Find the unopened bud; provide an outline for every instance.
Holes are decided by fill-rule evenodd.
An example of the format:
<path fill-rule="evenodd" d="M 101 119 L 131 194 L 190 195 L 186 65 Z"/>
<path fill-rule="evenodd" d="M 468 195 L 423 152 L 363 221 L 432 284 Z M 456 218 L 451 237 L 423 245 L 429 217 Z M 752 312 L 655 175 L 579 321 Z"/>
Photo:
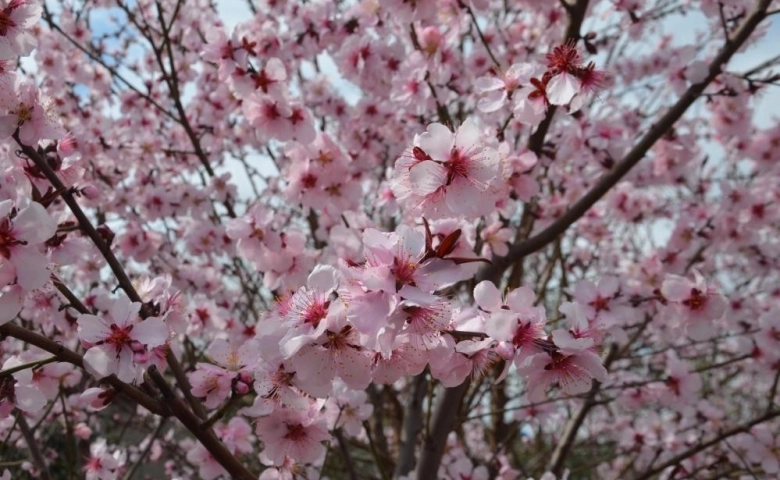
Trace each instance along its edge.
<path fill-rule="evenodd" d="M 495 348 L 496 353 L 503 359 L 507 361 L 511 361 L 515 355 L 515 349 L 513 344 L 509 342 L 501 341 L 503 342 L 499 342 Z"/>
<path fill-rule="evenodd" d="M 87 185 L 81 189 L 81 194 L 85 197 L 90 200 L 94 200 L 98 199 L 101 195 L 101 191 L 96 186 L 92 185 Z"/>

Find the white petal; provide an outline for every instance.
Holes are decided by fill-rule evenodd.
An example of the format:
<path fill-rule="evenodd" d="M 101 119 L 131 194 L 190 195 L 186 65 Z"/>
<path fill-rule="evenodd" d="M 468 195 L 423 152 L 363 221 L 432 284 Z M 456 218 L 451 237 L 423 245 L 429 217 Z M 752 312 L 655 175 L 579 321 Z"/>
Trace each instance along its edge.
<path fill-rule="evenodd" d="M 46 397 L 37 389 L 32 387 L 21 385 L 15 385 L 16 406 L 21 410 L 32 413 L 41 410 L 46 405 L 47 401 Z"/>

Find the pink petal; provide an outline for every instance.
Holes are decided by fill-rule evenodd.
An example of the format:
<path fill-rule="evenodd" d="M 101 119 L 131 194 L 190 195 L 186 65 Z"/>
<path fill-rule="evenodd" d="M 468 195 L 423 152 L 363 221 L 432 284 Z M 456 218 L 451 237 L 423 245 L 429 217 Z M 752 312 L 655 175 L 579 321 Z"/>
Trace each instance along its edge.
<path fill-rule="evenodd" d="M 584 352 L 576 355 L 576 363 L 591 375 L 596 380 L 600 382 L 607 381 L 608 373 L 601 360 L 594 352 Z"/>
<path fill-rule="evenodd" d="M 270 79 L 278 81 L 282 81 L 286 79 L 286 71 L 284 66 L 280 59 L 273 57 L 267 61 L 264 69 Z"/>
<path fill-rule="evenodd" d="M 492 91 L 499 90 L 503 89 L 505 85 L 504 81 L 495 77 L 480 77 L 475 80 L 474 85 L 475 90 L 480 93 Z"/>
<path fill-rule="evenodd" d="M 51 217 L 43 206 L 36 202 L 32 202 L 28 207 L 22 210 L 12 223 L 14 224 L 13 231 L 18 239 L 26 241 L 31 244 L 44 242 L 50 238 L 55 234 L 57 227 L 57 222 Z"/>
<path fill-rule="evenodd" d="M 582 371 L 577 369 L 572 369 L 572 370 L 558 376 L 558 382 L 561 389 L 568 395 L 574 395 L 587 392 L 589 391 L 592 385 L 591 378 Z"/>
<path fill-rule="evenodd" d="M 552 337 L 553 343 L 561 349 L 565 353 L 571 353 L 580 352 L 592 347 L 594 344 L 594 338 L 576 338 L 567 330 L 561 329 L 557 329 L 552 332 Z"/>
<path fill-rule="evenodd" d="M 605 276 L 600 279 L 598 286 L 598 291 L 600 296 L 607 297 L 613 297 L 618 291 L 620 287 L 620 282 L 618 278 L 613 276 Z"/>
<path fill-rule="evenodd" d="M 79 338 L 90 343 L 96 343 L 105 340 L 110 335 L 110 331 L 109 327 L 103 319 L 93 315 L 80 315 L 77 321 Z"/>
<path fill-rule="evenodd" d="M 475 121 L 474 122 L 473 117 L 469 117 L 458 129 L 455 135 L 454 147 L 462 151 L 466 151 L 473 150 L 474 147 L 480 144 L 481 132 Z"/>
<path fill-rule="evenodd" d="M 132 338 L 140 342 L 148 347 L 154 347 L 162 345 L 167 341 L 169 334 L 169 329 L 162 320 L 156 317 L 151 317 L 146 319 L 134 326 L 131 335 Z"/>
<path fill-rule="evenodd" d="M 474 299 L 478 306 L 484 310 L 490 312 L 495 311 L 500 309 L 502 305 L 502 300 L 501 295 L 497 287 L 491 281 L 481 281 L 474 289 Z"/>
<path fill-rule="evenodd" d="M 84 366 L 87 371 L 98 379 L 106 377 L 114 373 L 116 368 L 116 352 L 113 346 L 107 345 L 99 345 L 91 348 L 86 352 L 83 358 Z"/>
<path fill-rule="evenodd" d="M 309 288 L 322 292 L 329 292 L 335 290 L 338 285 L 337 272 L 333 267 L 325 265 L 317 265 L 309 276 L 307 282 Z"/>
<path fill-rule="evenodd" d="M 409 180 L 412 191 L 419 196 L 425 196 L 433 193 L 446 184 L 447 178 L 447 172 L 445 167 L 433 161 L 423 161 L 412 167 L 409 173 Z"/>
<path fill-rule="evenodd" d="M 479 100 L 477 106 L 480 111 L 487 113 L 491 113 L 497 111 L 506 103 L 507 95 L 505 90 L 493 90 Z"/>
<path fill-rule="evenodd" d="M 675 302 L 679 302 L 684 300 L 690 296 L 693 285 L 688 279 L 674 275 L 668 275 L 666 280 L 662 283 L 661 292 L 666 299 Z"/>
<path fill-rule="evenodd" d="M 596 299 L 598 295 L 598 291 L 594 283 L 588 280 L 582 280 L 577 282 L 576 286 L 574 290 L 574 296 L 577 301 L 586 304 Z"/>
<path fill-rule="evenodd" d="M 349 302 L 347 318 L 350 322 L 359 332 L 372 338 L 376 336 L 380 329 L 386 325 L 386 321 L 391 311 L 391 303 L 392 297 L 384 292 L 371 292 L 358 296 Z"/>
<path fill-rule="evenodd" d="M 15 115 L 0 115 L 0 139 L 9 138 L 15 132 L 18 125 L 18 121 Z M 0 57 L 2 54 L 2 48 L 0 45 Z"/>
<path fill-rule="evenodd" d="M 453 144 L 454 134 L 444 125 L 437 123 L 433 123 L 428 126 L 427 131 L 418 137 L 419 146 L 430 156 L 435 160 L 445 161 L 449 159 Z"/>
<path fill-rule="evenodd" d="M 557 105 L 564 105 L 568 104 L 579 90 L 575 77 L 565 73 L 554 76 L 547 85 L 547 97 L 550 104 Z"/>
<path fill-rule="evenodd" d="M 505 341 L 510 342 L 513 338 L 518 325 L 516 313 L 505 310 L 499 310 L 493 313 L 485 320 L 485 331 L 490 338 L 500 341 Z"/>
<path fill-rule="evenodd" d="M 18 247 L 13 249 L 11 261 L 16 267 L 17 283 L 26 290 L 33 290 L 41 287 L 48 281 L 50 274 L 47 268 L 49 258 L 35 247 Z"/>
<path fill-rule="evenodd" d="M 686 325 L 685 330 L 688 336 L 695 341 L 704 341 L 712 337 L 716 333 L 716 329 L 712 323 L 705 319 L 696 319 Z"/>
<path fill-rule="evenodd" d="M 371 382 L 372 378 L 371 371 L 371 358 L 363 352 L 352 348 L 348 348 L 340 352 L 336 360 L 336 367 L 340 378 L 351 388 L 355 390 L 365 390 Z"/>
<path fill-rule="evenodd" d="M 39 411 L 46 405 L 47 401 L 46 397 L 36 388 L 17 384 L 14 389 L 16 397 L 16 405 L 21 410 L 32 413 Z"/>
<path fill-rule="evenodd" d="M 130 383 L 135 381 L 139 373 L 133 360 L 133 354 L 129 348 L 124 348 L 119 352 L 119 357 L 118 359 L 115 354 L 113 361 L 116 375 L 122 382 Z"/>
<path fill-rule="evenodd" d="M 139 303 L 132 303 L 127 297 L 121 296 L 113 302 L 109 310 L 109 315 L 113 322 L 119 326 L 124 326 L 137 317 L 141 304 Z"/>
<path fill-rule="evenodd" d="M 0 325 L 7 323 L 15 318 L 23 306 L 24 292 L 22 288 L 18 286 L 12 286 L 0 293 Z"/>
<path fill-rule="evenodd" d="M 512 310 L 517 312 L 529 308 L 533 306 L 535 299 L 535 294 L 529 287 L 520 287 L 513 290 L 507 295 L 507 306 Z"/>

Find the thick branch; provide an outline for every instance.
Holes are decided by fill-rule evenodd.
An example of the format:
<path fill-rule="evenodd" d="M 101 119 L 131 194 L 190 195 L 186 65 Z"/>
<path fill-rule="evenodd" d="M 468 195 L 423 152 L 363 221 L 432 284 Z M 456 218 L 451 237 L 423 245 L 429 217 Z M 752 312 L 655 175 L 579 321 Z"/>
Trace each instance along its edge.
<path fill-rule="evenodd" d="M 107 262 L 121 287 L 132 302 L 144 303 L 120 263 L 100 234 L 95 228 L 79 205 L 70 189 L 65 186 L 43 156 L 35 149 L 22 143 L 19 139 L 18 132 L 14 134 L 14 138 L 20 146 L 23 152 L 36 166 L 56 189 L 62 192 L 61 196 L 78 221 L 81 230 L 90 238 Z M 169 350 L 167 357 L 168 364 L 185 396 L 195 412 L 202 418 L 206 419 L 206 413 L 201 403 L 191 393 L 191 387 L 187 378 L 173 353 Z"/>
<path fill-rule="evenodd" d="M 215 435 L 211 430 L 201 428 L 201 421 L 173 391 L 159 372 L 155 366 L 151 366 L 147 371 L 154 383 L 161 392 L 166 403 L 172 413 L 197 439 L 209 452 L 214 458 L 234 479 L 243 480 L 256 480 L 256 476 L 249 472 L 246 468 L 225 446 Z"/>
<path fill-rule="evenodd" d="M 12 337 L 42 349 L 56 356 L 58 360 L 72 364 L 83 369 L 83 359 L 81 355 L 66 348 L 59 343 L 12 323 L 8 323 L 0 327 L 0 336 L 7 336 Z M 159 415 L 163 415 L 163 411 L 156 401 L 134 386 L 125 383 L 113 376 L 103 379 L 108 383 L 117 391 L 131 399 L 151 412 Z"/>
<path fill-rule="evenodd" d="M 766 16 L 766 11 L 771 0 L 760 0 L 755 8 L 729 42 L 720 51 L 710 64 L 707 78 L 700 83 L 690 86 L 682 96 L 626 155 L 614 168 L 603 176 L 592 189 L 560 217 L 545 229 L 522 243 L 513 246 L 505 257 L 494 259 L 491 265 L 486 266 L 479 274 L 478 280 L 490 279 L 495 280 L 512 264 L 522 258 L 541 249 L 553 241 L 581 217 L 628 173 L 645 155 L 649 150 L 674 124 L 701 95 L 707 86 L 721 73 L 721 69 L 748 39 L 758 25 Z"/>
<path fill-rule="evenodd" d="M 437 403 L 433 419 L 433 423 L 429 435 L 425 438 L 420 460 L 417 466 L 414 478 L 418 480 L 423 480 L 436 478 L 448 437 L 458 419 L 458 411 L 464 396 L 471 382 L 467 380 L 458 386 L 445 389 Z"/>
<path fill-rule="evenodd" d="M 408 402 L 405 408 L 403 430 L 401 436 L 401 446 L 394 474 L 394 478 L 398 478 L 406 475 L 413 470 L 415 463 L 415 453 L 418 437 L 423 427 L 423 402 L 427 389 L 427 377 L 424 371 L 416 376 L 409 395 Z"/>
<path fill-rule="evenodd" d="M 143 302 L 135 290 L 132 283 L 114 254 L 99 232 L 95 228 L 77 202 L 71 190 L 65 186 L 43 156 L 36 149 L 22 143 L 16 132 L 14 136 L 22 151 L 36 166 L 40 170 L 55 189 L 62 192 L 61 196 L 78 221 L 81 230 L 90 238 L 107 262 L 121 287 L 133 302 Z"/>

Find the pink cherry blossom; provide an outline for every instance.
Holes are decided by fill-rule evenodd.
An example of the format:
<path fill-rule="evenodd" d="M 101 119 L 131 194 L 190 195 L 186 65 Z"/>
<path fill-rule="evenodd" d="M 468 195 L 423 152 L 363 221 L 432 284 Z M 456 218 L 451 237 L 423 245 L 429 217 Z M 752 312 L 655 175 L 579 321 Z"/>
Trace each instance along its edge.
<path fill-rule="evenodd" d="M 325 448 L 322 442 L 330 438 L 324 420 L 318 420 L 313 411 L 303 412 L 281 409 L 276 414 L 258 420 L 256 424 L 256 430 L 258 437 L 264 444 L 262 456 L 267 459 L 269 465 L 283 465 L 287 456 L 299 462 L 315 462 L 325 454 Z"/>
<path fill-rule="evenodd" d="M 57 227 L 56 221 L 50 217 L 45 208 L 38 203 L 34 202 L 23 208 L 16 210 L 10 200 L 0 201 L 0 285 L 5 286 L 15 281 L 22 290 L 32 290 L 43 286 L 49 277 L 49 273 L 46 267 L 48 262 L 42 248 L 42 243 L 54 235 Z M 13 318 L 12 313 L 8 319 L 5 315 L 0 316 L 0 324 Z M 12 289 L 2 296 L 18 294 L 22 293 Z"/>
<path fill-rule="evenodd" d="M 491 189 L 498 172 L 498 159 L 496 152 L 482 144 L 480 129 L 474 121 L 468 120 L 454 133 L 442 124 L 431 124 L 425 133 L 419 135 L 411 155 L 399 158 L 395 165 L 395 182 L 392 189 L 397 198 L 429 216 L 457 215 L 476 216 L 486 214 L 496 204 Z"/>
<path fill-rule="evenodd" d="M 169 334 L 167 326 L 158 318 L 150 317 L 140 321 L 138 314 L 141 307 L 140 303 L 131 303 L 125 296 L 113 301 L 107 316 L 81 315 L 78 321 L 79 338 L 88 348 L 84 358 L 85 365 L 94 376 L 101 378 L 114 374 L 121 380 L 129 382 L 139 378 L 140 369 L 149 359 L 149 349 L 162 345 L 167 341 Z"/>
<path fill-rule="evenodd" d="M 121 455 L 118 451 L 111 453 L 104 439 L 100 439 L 90 445 L 90 456 L 86 461 L 83 468 L 85 473 L 85 478 L 89 480 L 114 480 L 120 477 L 120 469 L 123 463 Z"/>
<path fill-rule="evenodd" d="M 25 145 L 35 145 L 40 139 L 56 139 L 64 133 L 57 124 L 51 111 L 51 104 L 46 100 L 42 100 L 39 92 L 36 86 L 23 80 L 22 76 L 15 75 L 7 83 L 3 82 L 3 88 L 0 92 L 0 139 L 8 138 L 18 130 L 19 138 Z M 0 49 L 4 45 L 0 40 Z"/>
<path fill-rule="evenodd" d="M 0 53 L 0 59 L 7 59 L 19 56 L 26 56 L 36 47 L 37 43 L 35 37 L 30 30 L 39 21 L 42 10 L 41 4 L 36 0 L 8 0 L 0 4 Z"/>
<path fill-rule="evenodd" d="M 545 352 L 537 354 L 530 358 L 522 371 L 527 372 L 528 396 L 532 401 L 538 401 L 544 398 L 545 391 L 553 384 L 557 384 L 565 395 L 575 395 L 589 391 L 593 380 L 604 382 L 607 378 L 607 372 L 598 356 L 591 352 L 587 351 L 568 355 L 556 352 L 549 354 Z"/>
<path fill-rule="evenodd" d="M 679 319 L 683 324 L 688 335 L 695 340 L 701 340 L 706 338 L 714 332 L 715 322 L 723 316 L 726 305 L 725 298 L 713 287 L 707 285 L 704 279 L 698 272 L 694 272 L 695 281 L 691 281 L 686 278 L 674 275 L 669 275 L 662 285 L 661 292 L 666 300 L 673 302 L 674 311 Z"/>
<path fill-rule="evenodd" d="M 35 413 L 44 408 L 47 402 L 46 396 L 33 385 L 33 373 L 31 369 L 24 369 L 10 376 L 0 378 L 0 419 L 7 417 L 15 407 L 24 412 Z M 10 369 L 26 363 L 15 357 L 11 357 L 4 362 L 0 371 Z"/>

